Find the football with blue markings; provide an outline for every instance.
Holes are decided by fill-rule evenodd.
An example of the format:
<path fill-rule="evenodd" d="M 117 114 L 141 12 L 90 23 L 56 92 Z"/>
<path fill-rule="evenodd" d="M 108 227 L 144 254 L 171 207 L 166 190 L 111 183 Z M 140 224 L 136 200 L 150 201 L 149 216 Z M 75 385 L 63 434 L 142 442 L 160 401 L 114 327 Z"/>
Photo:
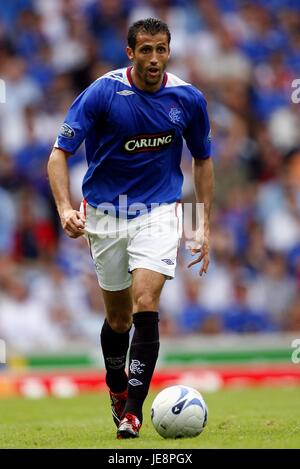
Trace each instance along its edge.
<path fill-rule="evenodd" d="M 176 385 L 165 388 L 157 395 L 152 404 L 151 413 L 151 419 L 155 429 L 163 438 L 183 438 L 194 437 L 200 434 L 207 424 L 208 411 L 207 406 L 201 394 L 193 388 L 182 385 Z"/>

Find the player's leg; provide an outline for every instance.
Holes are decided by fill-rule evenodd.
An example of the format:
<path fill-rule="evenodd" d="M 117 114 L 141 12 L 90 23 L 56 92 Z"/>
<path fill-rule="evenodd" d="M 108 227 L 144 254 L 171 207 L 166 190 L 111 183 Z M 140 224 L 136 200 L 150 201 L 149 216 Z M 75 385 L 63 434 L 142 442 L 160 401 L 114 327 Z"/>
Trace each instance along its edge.
<path fill-rule="evenodd" d="M 133 298 L 133 321 L 135 328 L 130 348 L 129 359 L 128 397 L 123 418 L 118 429 L 118 438 L 128 438 L 137 436 L 142 422 L 142 406 L 147 395 L 158 355 L 159 347 L 159 330 L 158 326 L 159 316 L 158 311 L 160 294 L 166 278 L 174 278 L 178 245 L 181 233 L 181 211 L 177 204 L 155 208 L 148 216 L 142 216 L 129 223 L 134 229 L 130 236 L 130 241 L 128 246 L 129 260 L 129 265 L 133 278 L 132 290 Z M 135 229 L 137 223 L 139 223 L 138 229 Z"/>
<path fill-rule="evenodd" d="M 132 310 L 131 287 L 124 290 L 114 292 L 102 290 L 106 311 L 106 318 L 103 324 L 101 332 L 101 345 L 106 371 L 106 382 L 110 390 L 114 393 L 123 393 L 127 388 L 127 376 L 125 372 L 126 361 L 126 357 L 129 345 L 129 334 L 132 322 Z"/>
<path fill-rule="evenodd" d="M 129 334 L 132 322 L 132 306 L 131 287 L 120 291 L 110 291 L 102 289 L 106 312 L 106 318 L 103 324 L 101 332 L 101 345 L 106 371 L 106 383 L 109 389 L 113 418 L 116 425 L 118 426 L 126 404 L 127 398 L 127 385 L 128 379 L 125 370 L 127 353 L 129 345 Z"/>
<path fill-rule="evenodd" d="M 159 349 L 158 308 L 160 294 L 166 278 L 163 274 L 147 269 L 139 268 L 132 271 L 133 279 L 132 295 L 133 297 L 133 323 L 135 327 L 130 349 L 129 362 L 128 391 L 128 397 L 124 412 L 124 419 L 118 430 L 118 438 L 128 438 L 138 436 L 138 432 L 143 419 L 142 408 L 145 399 L 148 393 L 151 380 L 158 356 Z"/>
<path fill-rule="evenodd" d="M 99 242 L 94 244 L 94 257 L 98 279 L 104 298 L 106 313 L 106 318 L 103 324 L 101 332 L 101 345 L 106 371 L 106 382 L 108 386 L 113 419 L 116 425 L 119 425 L 127 399 L 127 376 L 125 372 L 126 358 L 129 345 L 129 336 L 132 320 L 131 278 L 128 272 L 128 262 L 123 240 L 99 240 Z M 95 249 L 97 246 L 99 250 Z"/>
<path fill-rule="evenodd" d="M 125 372 L 126 357 L 129 344 L 129 333 L 132 321 L 132 309 L 131 288 L 132 278 L 128 271 L 127 239 L 118 236 L 118 226 L 116 219 L 86 204 L 85 208 L 86 218 L 86 228 L 85 233 L 89 244 L 97 275 L 105 303 L 106 317 L 101 330 L 101 344 L 106 370 L 106 382 L 109 389 L 114 422 L 118 425 L 126 402 L 127 394 L 127 376 Z"/>

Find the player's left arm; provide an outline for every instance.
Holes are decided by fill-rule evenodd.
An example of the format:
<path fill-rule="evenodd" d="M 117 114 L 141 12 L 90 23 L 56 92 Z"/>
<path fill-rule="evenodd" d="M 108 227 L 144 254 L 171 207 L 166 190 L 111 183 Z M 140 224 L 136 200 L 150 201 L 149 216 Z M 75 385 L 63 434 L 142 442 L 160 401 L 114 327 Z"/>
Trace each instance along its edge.
<path fill-rule="evenodd" d="M 198 254 L 197 258 L 188 265 L 189 267 L 202 262 L 199 273 L 201 277 L 203 273 L 206 273 L 209 265 L 210 229 L 210 216 L 214 191 L 214 173 L 212 159 L 213 158 L 209 157 L 204 159 L 193 158 L 193 179 L 197 205 L 200 224 L 199 228 L 197 230 L 195 240 L 198 245 L 191 250 L 193 255 Z M 203 204 L 201 206 L 197 204 Z"/>

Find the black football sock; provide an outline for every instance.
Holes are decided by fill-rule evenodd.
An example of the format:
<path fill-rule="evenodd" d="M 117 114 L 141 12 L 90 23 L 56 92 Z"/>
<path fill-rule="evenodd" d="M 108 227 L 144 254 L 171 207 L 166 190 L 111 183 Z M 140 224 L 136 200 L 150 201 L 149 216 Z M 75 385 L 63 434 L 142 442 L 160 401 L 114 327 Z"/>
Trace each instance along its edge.
<path fill-rule="evenodd" d="M 159 348 L 159 330 L 158 326 L 159 318 L 158 312 L 146 311 L 133 314 L 133 321 L 135 328 L 131 344 L 129 358 L 128 394 L 127 403 L 124 412 L 133 414 L 139 418 L 142 423 L 142 407 L 149 390 L 151 380 L 158 356 Z"/>
<path fill-rule="evenodd" d="M 119 393 L 125 391 L 127 388 L 127 376 L 125 371 L 126 357 L 129 345 L 129 330 L 123 333 L 119 333 L 114 331 L 109 324 L 105 318 L 100 337 L 106 372 L 106 384 L 112 392 Z"/>

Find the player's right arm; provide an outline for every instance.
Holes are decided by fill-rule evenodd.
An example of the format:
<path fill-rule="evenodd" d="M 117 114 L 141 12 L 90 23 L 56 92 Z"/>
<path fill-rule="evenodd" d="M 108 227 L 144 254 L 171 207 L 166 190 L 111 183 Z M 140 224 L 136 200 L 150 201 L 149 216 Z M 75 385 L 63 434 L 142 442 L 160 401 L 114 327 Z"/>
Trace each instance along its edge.
<path fill-rule="evenodd" d="M 89 131 L 99 117 L 103 109 L 102 98 L 103 93 L 101 93 L 104 85 L 101 81 L 96 81 L 80 94 L 72 104 L 67 114 L 56 141 L 48 162 L 48 173 L 50 184 L 60 218 L 62 226 L 66 234 L 72 238 L 76 238 L 84 234 L 85 218 L 83 214 L 72 207 L 69 186 L 69 176 L 67 160 L 70 155 L 74 154 L 85 139 Z"/>
<path fill-rule="evenodd" d="M 63 229 L 68 236 L 72 238 L 76 238 L 84 234 L 85 222 L 85 218 L 83 214 L 72 207 L 70 193 L 69 175 L 67 163 L 67 158 L 71 154 L 61 149 L 54 147 L 49 158 L 48 165 L 47 167 L 49 180 L 52 192 L 60 218 Z"/>

